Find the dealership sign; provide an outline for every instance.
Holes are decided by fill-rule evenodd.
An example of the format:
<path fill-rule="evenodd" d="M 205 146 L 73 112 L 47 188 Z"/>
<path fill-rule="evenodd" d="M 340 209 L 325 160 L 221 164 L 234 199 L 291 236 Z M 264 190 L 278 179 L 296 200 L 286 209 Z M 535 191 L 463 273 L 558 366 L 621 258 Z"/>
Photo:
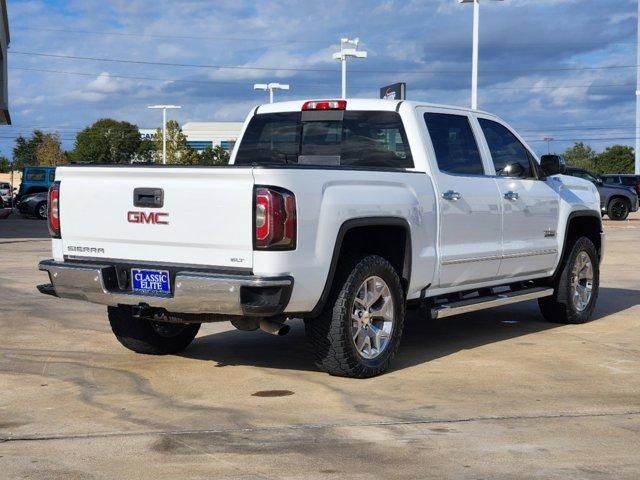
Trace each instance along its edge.
<path fill-rule="evenodd" d="M 380 88 L 380 98 L 388 100 L 406 100 L 406 83 L 396 83 Z"/>

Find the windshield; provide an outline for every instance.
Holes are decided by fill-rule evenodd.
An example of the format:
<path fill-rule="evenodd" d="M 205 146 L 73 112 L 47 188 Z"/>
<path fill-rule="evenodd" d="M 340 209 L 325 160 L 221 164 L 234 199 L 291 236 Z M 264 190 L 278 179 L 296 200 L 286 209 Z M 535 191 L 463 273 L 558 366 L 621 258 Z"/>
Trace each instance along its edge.
<path fill-rule="evenodd" d="M 345 111 L 334 119 L 319 115 L 316 120 L 312 115 L 303 117 L 301 112 L 274 113 L 257 115 L 251 120 L 241 141 L 235 161 L 236 165 L 290 164 L 306 165 L 410 168 L 414 166 L 405 131 L 399 115 L 394 112 L 356 111 Z"/>

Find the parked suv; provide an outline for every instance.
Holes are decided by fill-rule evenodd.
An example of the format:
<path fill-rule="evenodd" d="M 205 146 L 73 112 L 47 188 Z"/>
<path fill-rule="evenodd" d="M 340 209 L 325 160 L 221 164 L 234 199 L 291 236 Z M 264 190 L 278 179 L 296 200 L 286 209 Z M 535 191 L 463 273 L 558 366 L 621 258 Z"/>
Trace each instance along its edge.
<path fill-rule="evenodd" d="M 288 332 L 287 319 L 303 319 L 317 365 L 331 374 L 352 377 L 371 377 L 385 371 L 399 348 L 407 306 L 423 306 L 424 318 L 444 318 L 477 310 L 537 299 L 543 316 L 552 322 L 583 323 L 590 319 L 595 308 L 604 243 L 599 195 L 593 183 L 566 175 L 557 156 L 540 163 L 522 138 L 500 118 L 485 112 L 406 101 L 343 99 L 273 103 L 251 109 L 228 165 L 213 167 L 180 167 L 169 165 L 62 166 L 49 193 L 49 222 L 53 258 L 39 263 L 51 282 L 38 287 L 43 294 L 104 304 L 114 336 L 128 349 L 145 354 L 172 354 L 188 348 L 203 322 L 229 321 L 239 330 L 262 330 L 279 336 Z"/>
<path fill-rule="evenodd" d="M 634 188 L 637 194 L 640 195 L 640 175 L 628 174 L 607 174 L 603 175 L 600 175 L 606 185 L 620 185 Z"/>
<path fill-rule="evenodd" d="M 600 196 L 602 215 L 607 214 L 611 220 L 626 220 L 631 212 L 637 211 L 639 207 L 638 195 L 634 187 L 606 183 L 600 178 L 594 174 L 586 170 L 572 167 L 567 167 L 565 174 L 591 181 L 597 188 Z"/>
<path fill-rule="evenodd" d="M 42 192 L 48 192 L 49 187 L 54 183 L 56 167 L 32 166 L 28 166 L 23 169 L 21 185 L 17 197 L 19 198 L 32 194 Z"/>

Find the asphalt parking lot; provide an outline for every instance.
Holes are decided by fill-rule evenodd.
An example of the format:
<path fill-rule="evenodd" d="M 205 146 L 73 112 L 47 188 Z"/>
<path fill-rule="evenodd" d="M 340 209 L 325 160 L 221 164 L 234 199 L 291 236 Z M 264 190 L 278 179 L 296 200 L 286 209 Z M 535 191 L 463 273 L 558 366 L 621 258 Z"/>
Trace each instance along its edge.
<path fill-rule="evenodd" d="M 544 322 L 533 302 L 428 323 L 418 318 L 411 319 L 392 372 L 366 381 L 330 377 L 314 368 L 300 322 L 287 337 L 277 338 L 261 332 L 239 332 L 228 324 L 204 325 L 197 339 L 182 356 L 142 357 L 122 348 L 111 334 L 104 307 L 39 295 L 34 286 L 47 280 L 37 269 L 37 261 L 50 256 L 45 221 L 18 219 L 0 220 L 0 462 L 1 478 L 60 479 L 167 479 L 430 478 L 492 479 L 535 478 L 590 479 L 638 479 L 640 475 L 640 214 L 625 222 L 605 222 L 608 236 L 599 303 L 593 323 L 568 327 Z"/>

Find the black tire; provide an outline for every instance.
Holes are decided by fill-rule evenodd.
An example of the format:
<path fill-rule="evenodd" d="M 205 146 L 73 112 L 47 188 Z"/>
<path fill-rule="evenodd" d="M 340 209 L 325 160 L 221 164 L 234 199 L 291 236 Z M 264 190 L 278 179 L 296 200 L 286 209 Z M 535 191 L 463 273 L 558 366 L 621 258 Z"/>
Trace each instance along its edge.
<path fill-rule="evenodd" d="M 46 220 L 47 218 L 47 203 L 48 202 L 44 201 L 37 204 L 34 210 L 35 217 L 41 220 Z"/>
<path fill-rule="evenodd" d="M 628 200 L 623 198 L 613 198 L 609 203 L 607 210 L 607 214 L 611 220 L 620 221 L 626 220 L 628 218 L 630 211 L 630 204 Z"/>
<path fill-rule="evenodd" d="M 587 237 L 580 237 L 568 251 L 565 259 L 561 265 L 561 270 L 553 282 L 554 292 L 553 296 L 539 299 L 538 303 L 543 317 L 550 322 L 570 324 L 580 324 L 588 322 L 591 318 L 596 305 L 599 289 L 599 262 L 596 249 L 593 243 Z M 586 253 L 590 259 L 593 273 L 591 297 L 585 308 L 579 311 L 572 298 L 572 271 L 581 252 Z"/>
<path fill-rule="evenodd" d="M 124 306 L 108 307 L 108 317 L 113 332 L 120 343 L 128 349 L 141 354 L 158 355 L 174 354 L 183 351 L 191 343 L 197 334 L 200 327 L 200 323 L 178 324 L 154 322 L 147 319 L 133 317 L 131 308 Z"/>
<path fill-rule="evenodd" d="M 316 366 L 332 375 L 356 378 L 368 378 L 384 373 L 388 368 L 398 349 L 402 335 L 405 313 L 405 295 L 398 274 L 390 263 L 382 257 L 374 255 L 362 255 L 341 259 L 331 292 L 323 311 L 318 318 L 305 319 L 305 330 L 314 352 Z M 386 346 L 376 358 L 370 359 L 365 358 L 358 352 L 352 336 L 351 317 L 356 295 L 367 278 L 376 276 L 382 279 L 389 289 L 393 305 L 393 326 Z"/>

